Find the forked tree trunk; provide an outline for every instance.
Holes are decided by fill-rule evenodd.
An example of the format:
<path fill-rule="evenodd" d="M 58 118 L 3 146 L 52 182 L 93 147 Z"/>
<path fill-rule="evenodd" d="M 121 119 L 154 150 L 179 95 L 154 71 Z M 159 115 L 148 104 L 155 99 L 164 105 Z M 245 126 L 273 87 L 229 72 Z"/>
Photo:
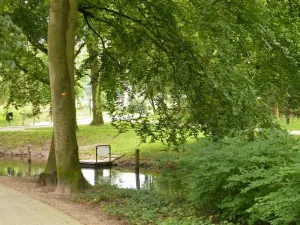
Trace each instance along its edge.
<path fill-rule="evenodd" d="M 88 184 L 82 174 L 79 160 L 75 126 L 75 104 L 73 95 L 74 91 L 74 87 L 72 81 L 74 74 L 74 52 L 74 42 L 77 24 L 77 0 L 50 0 L 50 5 L 48 30 L 49 68 L 51 94 L 53 113 L 54 137 L 54 145 L 56 162 L 57 180 L 57 185 L 56 192 L 69 193 L 73 190 L 81 189 Z"/>
<path fill-rule="evenodd" d="M 91 124 L 92 125 L 103 125 L 104 123 L 102 110 L 101 103 L 101 84 L 99 78 L 99 62 L 96 56 L 96 51 L 92 45 L 93 44 L 87 44 L 89 55 L 91 59 L 90 66 L 91 70 L 91 74 L 92 94 L 92 98 L 93 108 L 92 112 L 93 118 Z"/>

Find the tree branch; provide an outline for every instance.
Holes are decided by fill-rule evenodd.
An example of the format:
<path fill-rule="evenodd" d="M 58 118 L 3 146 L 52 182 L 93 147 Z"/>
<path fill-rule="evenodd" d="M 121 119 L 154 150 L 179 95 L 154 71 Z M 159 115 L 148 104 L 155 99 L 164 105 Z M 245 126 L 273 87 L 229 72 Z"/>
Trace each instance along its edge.
<path fill-rule="evenodd" d="M 88 26 L 92 31 L 95 35 L 99 37 L 104 50 L 109 57 L 114 61 L 115 61 L 117 65 L 120 70 L 122 69 L 122 67 L 119 62 L 119 61 L 114 58 L 109 52 L 106 47 L 105 44 L 103 37 L 92 27 L 87 17 L 87 15 L 84 15 L 84 18 Z"/>
<path fill-rule="evenodd" d="M 14 61 L 16 65 L 18 68 L 19 69 L 25 73 L 25 74 L 29 74 L 29 71 L 24 67 L 15 59 L 14 60 Z M 46 85 L 50 86 L 50 82 L 48 80 L 42 79 L 43 78 L 36 76 L 34 73 L 33 76 L 35 78 L 37 78 L 35 79 Z"/>
<path fill-rule="evenodd" d="M 82 43 L 79 47 L 74 56 L 74 59 L 78 56 L 82 49 L 86 44 L 87 43 Z"/>

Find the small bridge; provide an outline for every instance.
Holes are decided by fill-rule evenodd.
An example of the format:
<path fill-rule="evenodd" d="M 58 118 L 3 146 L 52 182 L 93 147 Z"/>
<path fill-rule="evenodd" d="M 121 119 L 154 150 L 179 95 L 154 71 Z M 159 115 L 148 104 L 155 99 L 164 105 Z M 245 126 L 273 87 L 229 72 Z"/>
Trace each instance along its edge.
<path fill-rule="evenodd" d="M 84 167 L 92 168 L 99 167 L 111 167 L 113 164 L 113 162 L 120 158 L 124 156 L 124 154 L 116 154 L 112 155 L 111 152 L 111 146 L 109 145 L 97 145 L 95 149 L 95 159 L 81 160 L 80 161 L 81 166 Z M 101 159 L 98 159 L 98 155 L 99 157 Z"/>

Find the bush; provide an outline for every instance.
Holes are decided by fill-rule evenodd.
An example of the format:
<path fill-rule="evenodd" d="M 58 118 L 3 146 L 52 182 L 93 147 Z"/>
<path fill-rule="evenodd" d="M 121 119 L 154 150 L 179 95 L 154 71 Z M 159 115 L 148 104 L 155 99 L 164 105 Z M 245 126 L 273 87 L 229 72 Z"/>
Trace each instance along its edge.
<path fill-rule="evenodd" d="M 261 133 L 256 137 L 254 141 L 249 142 L 246 137 L 242 136 L 225 139 L 218 143 L 211 143 L 202 148 L 193 155 L 187 157 L 180 161 L 180 175 L 186 183 L 186 189 L 187 197 L 191 204 L 199 210 L 206 213 L 220 215 L 220 219 L 225 219 L 230 221 L 253 224 L 268 223 L 279 225 L 288 224 L 300 224 L 300 183 L 299 179 L 300 175 L 300 150 L 299 141 L 290 135 L 286 131 L 274 130 L 269 130 Z"/>

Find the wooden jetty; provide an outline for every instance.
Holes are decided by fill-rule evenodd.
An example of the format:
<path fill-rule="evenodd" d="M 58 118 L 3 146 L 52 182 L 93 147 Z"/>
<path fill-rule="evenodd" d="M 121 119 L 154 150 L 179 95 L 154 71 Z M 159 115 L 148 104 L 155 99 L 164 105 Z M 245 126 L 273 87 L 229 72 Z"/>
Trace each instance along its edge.
<path fill-rule="evenodd" d="M 97 145 L 95 148 L 95 159 L 81 160 L 80 161 L 81 166 L 84 167 L 90 168 L 101 167 L 111 167 L 113 164 L 113 162 L 120 158 L 124 156 L 124 154 L 118 154 L 112 155 L 111 152 L 111 146 L 109 145 Z M 102 156 L 101 157 L 98 161 L 98 156 Z"/>
<path fill-rule="evenodd" d="M 80 161 L 81 166 L 85 168 L 89 168 L 104 167 L 111 167 L 113 164 L 113 162 L 120 158 L 124 156 L 125 155 L 118 154 L 120 155 L 112 155 L 109 157 L 104 158 L 96 161 L 95 159 L 81 160 Z"/>

